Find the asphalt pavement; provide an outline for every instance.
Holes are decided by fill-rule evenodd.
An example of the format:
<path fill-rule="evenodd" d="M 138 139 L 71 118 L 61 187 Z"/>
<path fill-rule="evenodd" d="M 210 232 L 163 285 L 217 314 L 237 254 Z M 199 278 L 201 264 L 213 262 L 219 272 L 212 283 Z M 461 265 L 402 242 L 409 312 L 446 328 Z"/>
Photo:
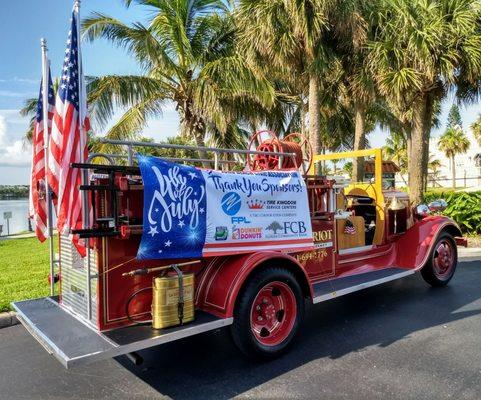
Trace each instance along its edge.
<path fill-rule="evenodd" d="M 21 325 L 0 330 L 0 399 L 146 399 L 169 398 L 178 399 L 279 398 L 336 399 L 481 399 L 481 261 L 461 263 L 455 276 L 447 288 L 432 289 L 417 275 L 352 294 L 309 308 L 304 325 L 291 351 L 279 359 L 261 364 L 244 358 L 232 344 L 227 330 L 208 333 L 141 352 L 145 360 L 144 366 L 136 367 L 123 357 L 67 371 L 35 341 Z"/>

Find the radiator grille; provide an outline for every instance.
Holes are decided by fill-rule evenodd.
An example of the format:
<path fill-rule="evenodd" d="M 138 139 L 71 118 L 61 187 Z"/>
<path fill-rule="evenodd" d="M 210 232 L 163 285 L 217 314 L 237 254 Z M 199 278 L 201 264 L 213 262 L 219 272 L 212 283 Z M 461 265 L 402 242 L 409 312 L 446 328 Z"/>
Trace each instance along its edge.
<path fill-rule="evenodd" d="M 69 238 L 65 235 L 61 235 L 60 242 L 61 285 L 62 301 L 62 305 L 74 313 L 85 319 L 88 319 L 87 312 L 87 258 L 82 259 Z M 97 297 L 96 293 L 97 287 L 97 279 L 91 279 L 92 315 L 91 321 L 97 322 Z M 97 272 L 97 261 L 96 252 L 90 251 L 91 276 Z"/>

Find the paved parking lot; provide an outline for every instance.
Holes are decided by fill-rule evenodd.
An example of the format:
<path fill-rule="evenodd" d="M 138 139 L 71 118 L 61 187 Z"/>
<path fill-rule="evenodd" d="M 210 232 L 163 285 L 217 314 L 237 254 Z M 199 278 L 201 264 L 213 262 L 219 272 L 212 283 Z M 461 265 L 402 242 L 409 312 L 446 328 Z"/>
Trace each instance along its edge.
<path fill-rule="evenodd" d="M 156 398 L 193 399 L 209 398 L 224 399 L 237 396 L 244 398 L 401 399 L 481 399 L 481 261 L 461 263 L 449 287 L 440 289 L 430 289 L 418 275 L 353 294 L 310 308 L 303 328 L 293 349 L 280 359 L 266 363 L 256 363 L 243 357 L 231 342 L 227 331 L 208 333 L 141 352 L 146 361 L 142 367 L 136 367 L 123 357 L 67 371 L 34 340 L 21 325 L 0 330 L 0 399 L 152 399 Z"/>

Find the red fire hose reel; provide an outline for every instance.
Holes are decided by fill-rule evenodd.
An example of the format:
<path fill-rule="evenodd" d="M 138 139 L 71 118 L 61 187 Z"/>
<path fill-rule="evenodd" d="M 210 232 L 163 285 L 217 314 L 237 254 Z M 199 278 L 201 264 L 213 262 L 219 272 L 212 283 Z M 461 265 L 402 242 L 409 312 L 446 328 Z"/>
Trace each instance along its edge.
<path fill-rule="evenodd" d="M 249 170 L 253 171 L 274 170 L 299 169 L 302 173 L 307 174 L 312 164 L 313 158 L 313 153 L 311 145 L 307 138 L 299 133 L 291 133 L 280 140 L 274 132 L 267 130 L 263 130 L 255 133 L 251 138 L 249 142 L 248 150 L 269 153 L 286 153 L 290 154 L 295 153 L 294 157 L 288 155 L 284 156 L 272 154 L 248 154 L 246 163 Z M 281 161 L 278 160 L 282 157 Z"/>

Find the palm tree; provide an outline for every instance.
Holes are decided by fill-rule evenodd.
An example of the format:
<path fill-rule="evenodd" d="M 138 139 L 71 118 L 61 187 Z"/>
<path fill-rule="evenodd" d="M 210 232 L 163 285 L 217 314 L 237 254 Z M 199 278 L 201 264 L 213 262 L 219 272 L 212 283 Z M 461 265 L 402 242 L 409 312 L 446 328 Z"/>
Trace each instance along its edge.
<path fill-rule="evenodd" d="M 347 161 L 349 162 L 344 163 L 342 170 L 345 173 L 352 179 L 353 167 L 353 163 L 351 161 Z"/>
<path fill-rule="evenodd" d="M 452 174 L 452 187 L 455 188 L 456 186 L 456 175 L 455 156 L 458 154 L 466 153 L 470 146 L 470 142 L 464 133 L 463 130 L 458 127 L 448 127 L 445 132 L 440 138 L 438 142 L 438 146 L 439 150 L 443 151 L 450 160 L 450 166 Z"/>
<path fill-rule="evenodd" d="M 431 175 L 433 186 L 434 187 L 439 176 L 439 171 L 442 166 L 442 164 L 440 160 L 436 158 L 435 159 L 433 155 L 430 155 L 428 165 L 428 171 L 431 171 Z"/>
<path fill-rule="evenodd" d="M 481 144 L 481 115 L 479 115 L 477 120 L 473 123 L 471 125 L 471 129 L 474 137 L 477 141 L 480 146 Z"/>
<path fill-rule="evenodd" d="M 386 157 L 386 159 L 395 162 L 400 169 L 401 177 L 405 185 L 406 183 L 404 176 L 407 171 L 407 165 L 408 161 L 407 156 L 407 145 L 405 136 L 403 134 L 396 131 L 391 131 L 389 136 L 386 140 L 386 144 L 383 148 L 383 153 Z"/>
<path fill-rule="evenodd" d="M 35 127 L 35 122 L 37 110 L 38 101 L 38 97 L 34 98 L 30 98 L 24 101 L 24 106 L 19 112 L 21 116 L 30 118 L 28 127 L 26 133 L 25 131 L 24 139 L 26 142 L 31 143 Z M 60 82 L 59 78 L 55 78 L 53 81 L 53 89 L 54 93 L 56 93 Z"/>
<path fill-rule="evenodd" d="M 353 1 L 346 7 L 350 15 L 351 29 L 343 30 L 343 34 L 339 35 L 341 39 L 335 50 L 336 55 L 341 65 L 341 78 L 345 88 L 342 94 L 346 102 L 352 109 L 354 121 L 354 127 L 353 150 L 361 150 L 366 148 L 367 141 L 366 136 L 374 126 L 379 115 L 376 115 L 379 108 L 375 103 L 377 96 L 375 81 L 371 71 L 366 62 L 369 49 L 366 45 L 370 29 L 370 22 L 368 16 L 368 9 L 365 2 L 359 1 Z M 355 180 L 361 182 L 364 177 L 364 160 L 361 156 L 353 160 L 353 176 Z"/>
<path fill-rule="evenodd" d="M 299 98 L 308 98 L 309 137 L 315 154 L 322 152 L 322 130 L 321 97 L 323 93 L 321 86 L 326 74 L 332 73 L 334 56 L 333 50 L 336 46 L 340 29 L 349 30 L 351 24 L 337 24 L 336 21 L 346 21 L 349 17 L 350 1 L 297 0 L 295 1 L 279 0 L 261 1 L 255 0 L 239 0 L 236 15 L 237 25 L 239 29 L 239 41 L 249 62 L 261 69 L 270 71 L 270 76 L 280 76 L 296 88 Z"/>
<path fill-rule="evenodd" d="M 369 65 L 376 73 L 377 81 L 380 91 L 388 100 L 399 108 L 412 110 L 411 123 L 412 127 L 407 138 L 409 151 L 408 155 L 409 161 L 410 194 L 413 201 L 420 203 L 425 182 L 429 152 L 429 137 L 436 101 L 443 97 L 449 87 L 453 87 L 460 80 L 470 86 L 477 85 L 481 70 L 481 42 L 480 27 L 481 9 L 477 0 L 386 0 L 373 3 L 372 17 L 374 22 L 373 36 L 369 43 Z"/>
<path fill-rule="evenodd" d="M 102 38 L 128 50 L 136 58 L 144 74 L 123 76 L 109 75 L 91 79 L 88 87 L 92 118 L 101 126 L 105 125 L 119 108 L 127 110 L 120 119 L 106 134 L 111 138 L 128 138 L 140 132 L 149 118 L 159 116 L 166 101 L 173 101 L 180 116 L 182 136 L 194 140 L 197 146 L 204 146 L 207 138 L 232 135 L 236 132 L 230 128 L 244 118 L 255 118 L 266 114 L 276 101 L 275 89 L 268 80 L 250 68 L 235 47 L 235 26 L 225 2 L 218 0 L 137 0 L 138 4 L 147 5 L 152 11 L 148 26 L 137 23 L 129 25 L 103 14 L 95 13 L 83 21 L 83 37 L 90 41 Z M 126 6 L 130 6 L 133 0 L 125 0 Z M 200 152 L 202 158 L 208 157 L 204 152 Z"/>

